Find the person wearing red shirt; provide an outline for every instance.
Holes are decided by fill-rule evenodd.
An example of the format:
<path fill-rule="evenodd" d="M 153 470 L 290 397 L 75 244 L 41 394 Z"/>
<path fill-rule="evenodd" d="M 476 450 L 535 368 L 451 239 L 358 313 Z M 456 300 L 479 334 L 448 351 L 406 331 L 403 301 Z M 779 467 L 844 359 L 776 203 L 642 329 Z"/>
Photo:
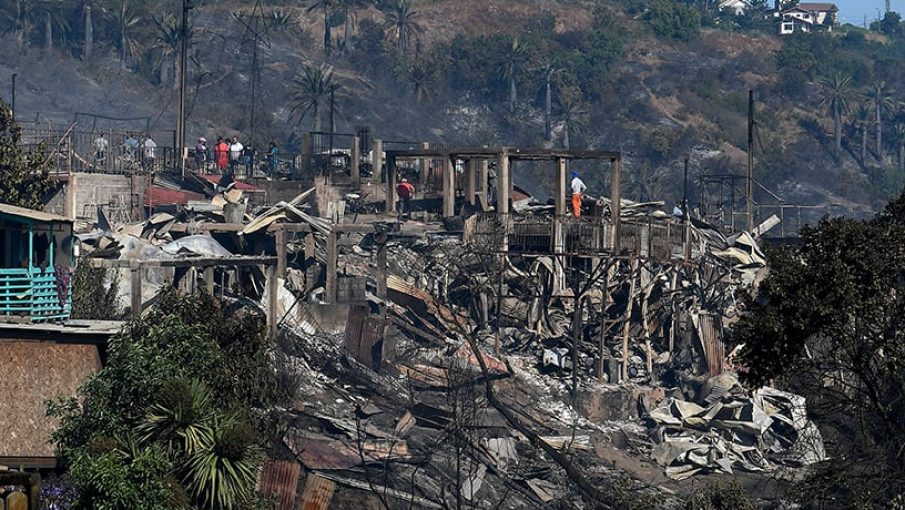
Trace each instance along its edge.
<path fill-rule="evenodd" d="M 401 214 L 405 214 L 410 212 L 410 202 L 415 192 L 415 188 L 407 179 L 403 178 L 397 186 L 396 189 L 397 194 L 400 200 L 397 206 L 398 212 Z"/>
<path fill-rule="evenodd" d="M 229 145 L 224 141 L 222 137 L 218 137 L 217 143 L 214 147 L 214 157 L 217 168 L 221 174 L 224 173 L 228 166 L 229 162 Z"/>

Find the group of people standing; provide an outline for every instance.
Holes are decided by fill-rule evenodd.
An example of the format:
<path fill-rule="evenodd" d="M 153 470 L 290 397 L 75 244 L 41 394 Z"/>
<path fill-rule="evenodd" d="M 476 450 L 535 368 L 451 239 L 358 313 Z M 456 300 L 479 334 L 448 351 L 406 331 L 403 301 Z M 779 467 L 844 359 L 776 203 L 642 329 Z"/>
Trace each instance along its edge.
<path fill-rule="evenodd" d="M 247 175 L 252 175 L 255 165 L 256 149 L 251 145 L 244 145 L 236 135 L 229 141 L 220 135 L 212 148 L 208 146 L 206 138 L 200 136 L 194 148 L 194 157 L 197 172 L 210 173 L 214 171 L 221 174 L 230 173 L 234 174 L 238 168 L 243 167 Z M 266 158 L 266 171 L 267 177 L 273 177 L 279 164 L 280 149 L 275 141 L 271 141 L 268 148 Z"/>
<path fill-rule="evenodd" d="M 139 162 L 145 169 L 155 170 L 157 158 L 158 145 L 147 132 L 139 138 L 135 133 L 128 132 L 119 149 L 119 155 L 125 163 Z M 109 159 L 111 144 L 105 132 L 101 132 L 98 137 L 93 140 L 94 162 L 95 166 L 104 167 L 112 163 Z"/>

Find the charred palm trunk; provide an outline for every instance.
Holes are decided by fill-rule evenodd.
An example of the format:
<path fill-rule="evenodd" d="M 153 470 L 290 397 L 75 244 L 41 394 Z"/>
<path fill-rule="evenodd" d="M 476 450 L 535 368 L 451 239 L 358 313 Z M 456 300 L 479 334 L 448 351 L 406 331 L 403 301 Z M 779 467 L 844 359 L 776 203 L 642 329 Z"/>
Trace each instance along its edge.
<path fill-rule="evenodd" d="M 551 77 L 549 73 L 546 78 L 545 103 L 545 133 L 547 141 L 551 139 L 552 131 L 551 121 L 552 111 L 552 94 Z"/>
<path fill-rule="evenodd" d="M 568 150 L 570 147 L 570 122 L 566 121 L 563 127 L 563 148 Z"/>
<path fill-rule="evenodd" d="M 838 158 L 841 152 L 842 137 L 841 124 L 841 116 L 840 107 L 837 101 L 834 107 L 834 127 L 835 149 L 835 156 Z"/>
<path fill-rule="evenodd" d="M 510 80 L 510 108 L 511 112 L 515 112 L 517 103 L 517 93 L 516 82 L 514 76 L 511 76 L 509 82 Z"/>
<path fill-rule="evenodd" d="M 331 45 L 331 29 L 329 21 L 329 14 L 328 3 L 324 1 L 324 25 L 325 23 L 324 32 L 324 47 L 325 51 L 330 49 Z"/>
<path fill-rule="evenodd" d="M 862 135 L 861 154 L 861 158 L 863 164 L 866 160 L 868 141 L 868 125 L 866 121 L 862 125 Z"/>
<path fill-rule="evenodd" d="M 84 23 L 85 27 L 84 52 L 84 59 L 87 61 L 91 59 L 93 52 L 93 24 L 90 4 L 86 3 L 84 7 Z"/>
<path fill-rule="evenodd" d="M 53 34 L 51 13 L 52 12 L 48 11 L 45 16 L 45 49 L 48 51 L 52 50 L 53 44 Z"/>
<path fill-rule="evenodd" d="M 882 162 L 883 158 L 882 149 L 882 116 L 881 112 L 882 106 L 881 102 L 878 101 L 876 109 L 876 129 L 877 133 L 876 144 L 876 151 L 877 159 Z"/>

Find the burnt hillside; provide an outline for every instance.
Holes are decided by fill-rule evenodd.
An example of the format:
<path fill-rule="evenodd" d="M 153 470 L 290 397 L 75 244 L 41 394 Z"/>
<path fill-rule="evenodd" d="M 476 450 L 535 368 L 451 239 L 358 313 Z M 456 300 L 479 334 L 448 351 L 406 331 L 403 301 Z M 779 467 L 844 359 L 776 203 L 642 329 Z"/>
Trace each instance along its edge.
<path fill-rule="evenodd" d="M 272 138 L 291 149 L 301 131 L 330 128 L 329 88 L 335 87 L 333 120 L 339 133 L 367 126 L 384 138 L 465 144 L 542 145 L 620 149 L 626 153 L 627 195 L 635 199 L 679 199 L 682 193 L 682 159 L 690 156 L 693 184 L 702 173 L 744 173 L 747 142 L 747 90 L 756 91 L 758 201 L 805 204 L 842 204 L 847 212 L 864 213 L 902 188 L 905 116 L 895 91 L 905 91 L 905 54 L 898 24 L 879 26 L 887 35 L 842 26 L 830 34 L 807 34 L 781 38 L 759 16 L 721 17 L 678 2 L 635 0 L 628 2 L 565 0 L 415 0 L 408 2 L 354 0 L 343 2 L 265 2 L 199 1 L 192 14 L 189 74 L 189 137 L 239 133 L 251 137 L 251 111 L 255 109 L 255 139 L 259 145 Z M 180 1 L 145 3 L 130 0 L 64 1 L 61 8 L 49 14 L 35 6 L 16 11 L 17 2 L 4 2 L 1 80 L 18 73 L 17 108 L 20 120 L 71 121 L 76 111 L 121 118 L 149 116 L 155 130 L 175 125 Z M 841 151 L 836 152 L 830 94 L 833 75 L 845 79 L 840 99 Z M 520 180 L 539 195 L 548 190 L 542 169 L 523 169 Z M 593 185 L 595 168 L 583 168 Z M 881 105 L 879 137 L 875 109 Z"/>

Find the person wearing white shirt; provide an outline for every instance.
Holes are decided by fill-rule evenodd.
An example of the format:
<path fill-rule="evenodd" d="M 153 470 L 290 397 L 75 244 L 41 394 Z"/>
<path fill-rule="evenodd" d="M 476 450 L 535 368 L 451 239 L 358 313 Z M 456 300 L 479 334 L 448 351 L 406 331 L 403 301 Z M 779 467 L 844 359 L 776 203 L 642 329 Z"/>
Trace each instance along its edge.
<path fill-rule="evenodd" d="M 572 172 L 571 189 L 572 192 L 571 201 L 574 218 L 581 218 L 581 213 L 582 198 L 584 191 L 588 188 L 580 178 L 577 172 Z"/>
<path fill-rule="evenodd" d="M 230 165 L 233 170 L 235 170 L 235 168 L 241 161 L 244 148 L 244 145 L 239 141 L 237 136 L 233 136 L 232 142 L 229 146 Z"/>

